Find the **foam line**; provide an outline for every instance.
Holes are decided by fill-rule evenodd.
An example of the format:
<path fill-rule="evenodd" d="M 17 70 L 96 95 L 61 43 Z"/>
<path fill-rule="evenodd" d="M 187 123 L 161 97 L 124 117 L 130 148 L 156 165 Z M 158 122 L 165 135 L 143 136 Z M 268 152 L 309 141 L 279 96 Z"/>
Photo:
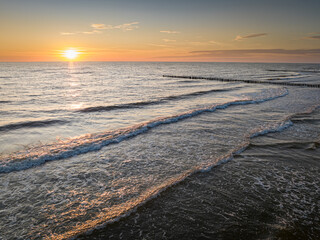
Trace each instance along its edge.
<path fill-rule="evenodd" d="M 51 145 L 46 145 L 24 152 L 20 152 L 10 155 L 9 157 L 0 159 L 0 173 L 6 173 L 14 171 L 20 171 L 41 165 L 48 161 L 63 159 L 72 157 L 77 155 L 99 150 L 103 147 L 111 144 L 115 144 L 138 135 L 146 132 L 151 129 L 163 124 L 169 124 L 177 122 L 181 120 L 196 116 L 206 112 L 213 112 L 218 109 L 225 109 L 230 106 L 237 105 L 256 104 L 282 97 L 288 95 L 288 89 L 284 89 L 280 94 L 261 99 L 249 100 L 239 100 L 211 106 L 212 107 L 198 109 L 172 116 L 161 118 L 159 118 L 127 128 L 120 129 L 116 131 L 84 136 L 66 141 L 62 141 Z"/>
<path fill-rule="evenodd" d="M 158 197 L 161 193 L 165 191 L 169 188 L 179 183 L 184 181 L 187 177 L 191 176 L 200 172 L 207 172 L 212 170 L 213 168 L 230 161 L 234 158 L 235 155 L 238 155 L 244 151 L 249 147 L 250 143 L 250 139 L 260 136 L 266 135 L 272 133 L 281 132 L 288 128 L 292 126 L 291 118 L 298 116 L 302 114 L 310 114 L 320 106 L 316 105 L 311 107 L 303 113 L 298 113 L 290 115 L 285 118 L 281 121 L 277 123 L 271 124 L 269 126 L 257 129 L 255 129 L 245 136 L 244 143 L 235 148 L 225 155 L 219 159 L 214 160 L 213 162 L 205 165 L 201 165 L 185 172 L 171 180 L 166 182 L 162 184 L 156 189 L 152 189 L 146 194 L 142 194 L 142 197 L 139 198 L 136 205 L 128 204 L 132 207 L 129 207 L 114 218 L 103 218 L 103 216 L 95 221 L 95 225 L 91 222 L 83 224 L 76 229 L 72 230 L 61 235 L 56 235 L 52 237 L 54 238 L 61 237 L 61 239 L 69 238 L 72 239 L 76 239 L 79 235 L 83 234 L 90 235 L 94 229 L 100 229 L 105 227 L 130 215 L 134 212 L 140 207 L 144 205 L 151 200 Z"/>
<path fill-rule="evenodd" d="M 138 208 L 144 205 L 151 200 L 158 197 L 161 193 L 165 191 L 169 188 L 179 183 L 184 181 L 186 178 L 191 176 L 200 172 L 206 172 L 211 171 L 211 169 L 220 165 L 228 162 L 233 159 L 234 155 L 237 155 L 244 151 L 249 146 L 250 142 L 250 138 L 257 137 L 255 136 L 265 135 L 269 133 L 280 132 L 292 125 L 291 121 L 284 121 L 271 126 L 267 127 L 262 131 L 259 129 L 254 131 L 250 134 L 245 137 L 245 143 L 232 150 L 228 153 L 219 159 L 214 160 L 213 162 L 206 165 L 197 166 L 185 172 L 174 178 L 167 181 L 156 187 L 151 189 L 145 193 L 143 193 L 136 199 L 127 203 L 123 210 L 119 214 L 112 218 L 110 218 L 110 211 L 107 216 L 100 215 L 99 219 L 95 219 L 95 221 L 89 221 L 84 223 L 76 228 L 64 233 L 60 235 L 53 235 L 51 239 L 68 239 L 74 239 L 81 234 L 85 234 L 89 235 L 95 229 L 100 229 L 107 226 L 109 224 L 119 221 L 124 218 L 135 212 Z"/>

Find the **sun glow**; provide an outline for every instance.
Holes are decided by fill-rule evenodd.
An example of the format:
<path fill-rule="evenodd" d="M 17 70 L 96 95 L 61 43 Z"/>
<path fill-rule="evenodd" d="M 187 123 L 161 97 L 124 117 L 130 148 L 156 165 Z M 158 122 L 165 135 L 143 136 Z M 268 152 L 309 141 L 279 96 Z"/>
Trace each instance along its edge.
<path fill-rule="evenodd" d="M 73 49 L 67 49 L 69 50 L 65 50 L 63 53 L 63 56 L 68 59 L 71 60 L 73 60 L 77 58 L 79 54 L 79 52 Z"/>

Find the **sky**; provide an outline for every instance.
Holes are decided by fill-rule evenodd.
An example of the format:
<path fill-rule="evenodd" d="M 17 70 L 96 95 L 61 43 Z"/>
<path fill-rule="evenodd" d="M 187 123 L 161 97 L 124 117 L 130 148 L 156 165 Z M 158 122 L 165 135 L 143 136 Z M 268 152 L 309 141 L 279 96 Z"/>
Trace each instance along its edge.
<path fill-rule="evenodd" d="M 72 49 L 80 53 L 76 60 L 83 61 L 152 61 L 227 62 L 320 62 L 320 0 L 314 0 L 254 0 L 196 0 L 163 0 L 159 1 L 147 0 L 0 0 L 0 61 L 4 62 L 17 61 L 65 61 L 64 51 Z"/>

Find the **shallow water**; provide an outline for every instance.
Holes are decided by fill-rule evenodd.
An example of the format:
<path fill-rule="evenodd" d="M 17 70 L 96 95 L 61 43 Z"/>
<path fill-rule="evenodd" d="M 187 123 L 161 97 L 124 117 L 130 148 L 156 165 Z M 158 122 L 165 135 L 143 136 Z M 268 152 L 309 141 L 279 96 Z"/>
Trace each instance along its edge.
<path fill-rule="evenodd" d="M 83 235 L 77 239 L 212 239 L 317 239 L 320 235 L 320 210 L 319 206 L 320 186 L 320 147 L 319 136 L 320 110 L 312 114 L 302 115 L 293 118 L 294 125 L 280 133 L 274 133 L 250 140 L 250 144 L 245 151 L 235 156 L 233 160 L 225 164 L 217 166 L 208 172 L 195 174 L 189 177 L 182 182 L 168 189 L 157 198 L 144 205 L 127 218 L 87 235 Z"/>

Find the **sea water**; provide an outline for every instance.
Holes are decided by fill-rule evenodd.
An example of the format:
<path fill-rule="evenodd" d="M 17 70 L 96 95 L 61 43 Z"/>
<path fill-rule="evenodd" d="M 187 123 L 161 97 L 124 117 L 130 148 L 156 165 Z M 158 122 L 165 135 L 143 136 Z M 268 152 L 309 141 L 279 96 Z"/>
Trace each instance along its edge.
<path fill-rule="evenodd" d="M 72 62 L 68 63 L 0 63 L 0 239 L 65 239 L 74 237 L 104 239 L 108 237 L 128 239 L 195 238 L 203 236 L 212 237 L 236 237 L 240 232 L 249 237 L 285 237 L 296 234 L 313 238 L 319 235 L 319 169 L 319 121 L 320 89 L 296 86 L 292 83 L 320 84 L 320 66 L 315 64 L 178 63 L 123 63 L 101 62 Z M 228 79 L 291 83 L 290 86 L 239 82 L 224 82 L 202 79 L 167 78 L 162 75 L 186 75 Z M 104 228 L 91 234 L 92 229 Z"/>

